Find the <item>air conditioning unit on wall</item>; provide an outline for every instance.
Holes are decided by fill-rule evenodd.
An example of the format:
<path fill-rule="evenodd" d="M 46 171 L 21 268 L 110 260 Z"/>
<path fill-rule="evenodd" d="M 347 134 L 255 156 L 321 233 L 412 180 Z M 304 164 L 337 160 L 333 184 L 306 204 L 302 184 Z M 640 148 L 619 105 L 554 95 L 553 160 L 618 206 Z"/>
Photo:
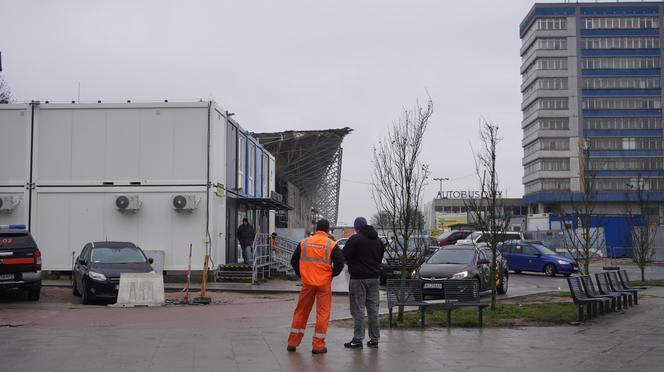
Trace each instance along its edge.
<path fill-rule="evenodd" d="M 191 213 L 195 209 L 196 209 L 201 199 L 198 196 L 189 194 L 182 194 L 180 195 L 174 195 L 172 199 L 172 204 L 174 209 L 178 212 L 186 212 Z"/>
<path fill-rule="evenodd" d="M 0 195 L 0 212 L 3 213 L 11 213 L 17 208 L 20 203 L 20 198 L 16 196 L 10 195 Z"/>
<path fill-rule="evenodd" d="M 134 194 L 121 194 L 115 196 L 115 206 L 118 211 L 125 213 L 134 213 L 141 208 L 141 203 L 138 195 Z"/>

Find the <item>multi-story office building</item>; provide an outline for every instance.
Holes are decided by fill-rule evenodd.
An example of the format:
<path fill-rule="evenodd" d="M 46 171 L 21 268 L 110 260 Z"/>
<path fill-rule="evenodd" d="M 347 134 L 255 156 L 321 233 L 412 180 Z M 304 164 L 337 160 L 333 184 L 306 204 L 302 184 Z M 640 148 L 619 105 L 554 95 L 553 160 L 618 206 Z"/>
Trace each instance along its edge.
<path fill-rule="evenodd" d="M 635 189 L 640 183 L 647 191 L 651 208 L 646 212 L 650 215 L 664 216 L 664 161 L 662 143 L 662 96 L 661 92 L 662 26 L 664 3 L 658 2 L 535 4 L 520 25 L 522 67 L 523 155 L 525 199 L 531 213 L 560 213 L 570 201 L 581 197 L 584 187 L 584 176 L 593 180 L 596 204 L 595 213 L 609 215 L 625 215 L 626 201 L 635 198 Z"/>

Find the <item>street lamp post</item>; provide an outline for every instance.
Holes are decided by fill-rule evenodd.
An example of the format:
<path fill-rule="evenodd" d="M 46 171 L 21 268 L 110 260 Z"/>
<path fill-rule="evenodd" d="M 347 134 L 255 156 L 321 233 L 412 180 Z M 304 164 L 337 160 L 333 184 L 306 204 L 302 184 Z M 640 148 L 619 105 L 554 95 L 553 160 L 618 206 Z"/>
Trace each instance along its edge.
<path fill-rule="evenodd" d="M 434 181 L 439 181 L 439 191 L 437 195 L 436 196 L 437 199 L 441 199 L 443 198 L 442 187 L 442 183 L 443 181 L 447 181 L 450 179 L 446 177 L 444 178 L 433 178 Z"/>

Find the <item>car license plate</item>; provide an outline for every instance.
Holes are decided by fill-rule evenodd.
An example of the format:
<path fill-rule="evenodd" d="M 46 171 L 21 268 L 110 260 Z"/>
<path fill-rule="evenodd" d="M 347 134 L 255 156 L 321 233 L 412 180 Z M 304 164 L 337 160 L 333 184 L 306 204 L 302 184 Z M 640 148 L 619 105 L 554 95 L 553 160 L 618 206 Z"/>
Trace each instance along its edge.
<path fill-rule="evenodd" d="M 442 289 L 442 283 L 424 283 L 423 288 L 426 289 Z"/>
<path fill-rule="evenodd" d="M 14 278 L 14 274 L 0 274 L 0 280 L 13 280 Z"/>

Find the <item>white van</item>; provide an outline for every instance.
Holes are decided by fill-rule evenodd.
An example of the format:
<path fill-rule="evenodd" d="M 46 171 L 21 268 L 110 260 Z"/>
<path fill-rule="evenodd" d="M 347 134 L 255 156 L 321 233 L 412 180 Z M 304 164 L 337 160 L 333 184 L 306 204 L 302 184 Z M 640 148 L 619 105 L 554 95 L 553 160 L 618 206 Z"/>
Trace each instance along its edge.
<path fill-rule="evenodd" d="M 466 239 L 459 240 L 455 243 L 458 245 L 465 245 L 486 246 L 488 245 L 490 233 L 481 231 L 475 231 L 470 234 Z M 501 233 L 497 240 L 500 243 L 509 240 L 525 240 L 521 232 L 507 231 Z"/>

